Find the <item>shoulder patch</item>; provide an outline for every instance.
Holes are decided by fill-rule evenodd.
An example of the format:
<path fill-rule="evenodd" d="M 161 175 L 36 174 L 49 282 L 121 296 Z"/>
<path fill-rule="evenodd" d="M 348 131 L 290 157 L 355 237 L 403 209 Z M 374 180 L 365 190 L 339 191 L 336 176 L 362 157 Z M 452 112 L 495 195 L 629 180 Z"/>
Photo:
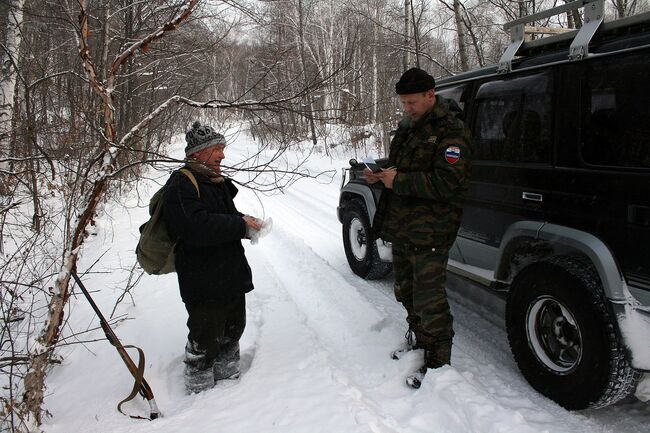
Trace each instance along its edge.
<path fill-rule="evenodd" d="M 445 150 L 445 159 L 448 163 L 453 164 L 454 164 L 460 159 L 461 151 L 459 146 L 451 145 Z"/>
<path fill-rule="evenodd" d="M 438 137 L 434 135 L 430 136 L 427 140 L 428 143 L 435 144 L 437 140 Z"/>

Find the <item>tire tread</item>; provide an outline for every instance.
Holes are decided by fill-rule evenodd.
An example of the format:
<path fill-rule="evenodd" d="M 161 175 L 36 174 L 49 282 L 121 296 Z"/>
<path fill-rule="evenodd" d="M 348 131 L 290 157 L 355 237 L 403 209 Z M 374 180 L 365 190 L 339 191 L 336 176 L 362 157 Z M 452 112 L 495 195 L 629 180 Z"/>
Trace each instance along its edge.
<path fill-rule="evenodd" d="M 345 214 L 342 228 L 344 240 L 344 245 L 346 252 L 346 256 L 351 268 L 356 274 L 365 279 L 370 280 L 382 279 L 390 273 L 392 269 L 392 263 L 382 261 L 377 250 L 376 242 L 368 241 L 368 253 L 370 257 L 369 263 L 366 263 L 363 270 L 356 269 L 351 261 L 356 259 L 350 257 L 351 253 L 349 250 L 349 238 L 346 242 L 346 236 L 349 236 L 348 229 L 349 229 L 348 222 L 349 215 L 355 213 L 360 217 L 366 231 L 367 238 L 371 238 L 371 225 L 367 210 L 363 201 L 359 199 L 351 199 L 345 207 Z"/>
<path fill-rule="evenodd" d="M 564 274 L 564 278 L 573 278 L 581 284 L 592 294 L 593 309 L 598 315 L 603 327 L 606 340 L 609 347 L 609 373 L 601 394 L 595 401 L 588 402 L 576 400 L 572 402 L 565 402 L 565 407 L 572 409 L 599 408 L 614 404 L 631 394 L 640 378 L 641 374 L 630 366 L 625 350 L 617 336 L 614 319 L 608 310 L 606 303 L 606 298 L 598 275 L 592 264 L 588 260 L 573 256 L 555 256 L 525 267 L 515 278 L 510 291 L 506 308 L 506 317 L 509 322 L 507 326 L 511 349 L 520 368 L 525 368 L 522 364 L 523 360 L 518 351 L 518 343 L 515 343 L 516 325 L 511 318 L 516 314 L 514 310 L 517 298 L 523 295 L 518 285 L 525 286 L 529 279 L 543 278 L 553 272 Z"/>

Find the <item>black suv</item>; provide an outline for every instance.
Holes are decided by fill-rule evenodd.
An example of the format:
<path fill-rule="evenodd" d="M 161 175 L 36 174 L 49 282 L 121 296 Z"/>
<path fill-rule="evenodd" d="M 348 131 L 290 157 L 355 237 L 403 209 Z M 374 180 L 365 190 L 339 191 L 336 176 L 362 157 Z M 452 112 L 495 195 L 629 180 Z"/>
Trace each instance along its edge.
<path fill-rule="evenodd" d="M 455 100 L 464 109 L 464 120 L 472 131 L 475 157 L 470 188 L 457 241 L 450 252 L 449 272 L 463 278 L 466 296 L 486 291 L 500 299 L 511 350 L 523 375 L 535 389 L 569 409 L 597 408 L 611 404 L 632 393 L 644 372 L 650 372 L 650 107 L 650 13 L 603 23 L 603 1 L 582 0 L 509 23 L 513 40 L 498 64 L 438 81 L 436 93 Z M 352 160 L 343 182 L 338 210 L 346 255 L 353 272 L 364 278 L 380 278 L 390 272 L 391 246 L 383 241 L 367 242 L 381 186 L 366 184 L 361 173 L 363 167 Z M 581 29 L 525 43 L 524 24 L 575 8 L 584 5 L 585 24 Z"/>

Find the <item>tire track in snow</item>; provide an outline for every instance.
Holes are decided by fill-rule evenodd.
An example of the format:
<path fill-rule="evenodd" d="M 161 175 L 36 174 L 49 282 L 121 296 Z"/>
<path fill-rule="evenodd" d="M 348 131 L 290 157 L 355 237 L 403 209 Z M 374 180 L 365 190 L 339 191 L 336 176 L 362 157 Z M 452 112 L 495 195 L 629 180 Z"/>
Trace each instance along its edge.
<path fill-rule="evenodd" d="M 513 410 L 510 405 L 501 405 L 499 396 L 474 381 L 472 373 L 460 373 L 451 367 L 431 374 L 422 390 L 415 393 L 403 384 L 404 376 L 415 368 L 419 361 L 414 355 L 407 364 L 389 360 L 387 342 L 400 341 L 403 332 L 395 321 L 386 320 L 376 308 L 305 244 L 290 233 L 279 229 L 271 245 L 270 238 L 265 251 L 259 251 L 274 270 L 275 275 L 304 314 L 315 337 L 331 359 L 336 380 L 349 388 L 349 394 L 361 407 L 370 410 L 369 414 L 402 431 L 417 432 L 429 431 L 432 425 L 448 426 L 456 424 L 461 430 L 450 431 L 489 431 L 477 429 L 481 425 L 493 426 L 495 432 L 542 432 L 547 430 L 541 426 L 552 423 L 554 416 L 547 412 L 531 425 L 530 420 L 518 410 Z M 296 256 L 289 269 L 283 269 L 282 258 L 272 253 L 278 250 L 296 251 Z M 454 404 L 454 415 L 430 410 L 433 401 L 443 408 Z M 533 403 L 521 406 L 525 410 L 537 410 Z M 405 402 L 417 408 L 413 413 L 405 408 Z M 554 433 L 559 431 L 576 433 L 571 430 L 555 429 Z M 413 415 L 398 419 L 404 413 Z M 437 395 L 444 391 L 444 399 Z M 498 421 L 504 417 L 508 422 Z"/>
<path fill-rule="evenodd" d="M 301 349 L 304 353 L 283 358 L 288 363 L 294 362 L 297 375 L 306 370 L 310 376 L 312 370 L 326 371 L 338 391 L 340 398 L 346 402 L 348 410 L 358 425 L 367 427 L 371 433 L 397 433 L 402 430 L 396 429 L 395 422 L 381 413 L 381 409 L 372 400 L 368 399 L 360 389 L 354 385 L 346 370 L 338 367 L 338 363 L 333 355 L 331 345 L 322 339 L 322 335 L 312 324 L 309 315 L 313 310 L 304 311 L 286 287 L 294 283 L 288 280 L 285 274 L 277 271 L 277 265 L 270 260 L 267 254 L 249 254 L 258 275 L 264 282 L 253 294 L 260 291 L 265 292 L 258 304 L 264 302 L 266 311 L 264 320 L 258 320 L 258 325 L 264 325 L 259 332 L 259 340 L 256 351 L 262 352 L 266 344 L 265 340 L 266 334 L 270 334 L 271 321 L 288 321 L 292 336 L 291 341 L 308 341 L 308 344 L 301 343 Z M 257 363 L 261 369 L 265 360 L 260 359 Z M 296 337 L 295 334 L 308 334 L 308 337 Z M 287 317 L 286 311 L 291 311 L 293 317 Z M 274 345 L 273 350 L 277 352 L 278 346 Z"/>
<path fill-rule="evenodd" d="M 319 231 L 333 235 L 339 236 L 340 232 L 331 223 L 332 220 L 336 220 L 336 207 L 337 201 L 322 201 L 309 196 L 294 189 L 290 189 L 285 194 L 267 198 L 267 203 L 265 207 L 272 208 L 268 215 L 273 217 L 274 221 L 280 217 L 286 221 L 301 220 L 301 226 L 308 222 Z M 295 203 L 300 202 L 300 206 L 290 206 L 289 203 Z"/>
<path fill-rule="evenodd" d="M 547 428 L 549 432 L 568 431 L 573 433 L 588 432 L 647 433 L 644 421 L 649 419 L 647 406 L 640 402 L 624 403 L 595 411 L 569 412 L 535 392 L 521 376 L 510 354 L 505 333 L 491 321 L 481 317 L 467 301 L 455 302 L 452 298 L 451 303 L 455 318 L 456 336 L 452 360 L 470 385 L 480 388 L 482 392 L 509 408 L 517 408 L 527 420 L 542 429 Z M 340 225 L 334 214 L 338 196 L 338 181 L 326 187 L 311 181 L 311 189 L 305 187 L 310 184 L 306 181 L 294 185 L 281 197 L 274 197 L 269 207 L 273 213 L 287 217 L 287 232 L 297 234 L 294 238 L 302 237 L 305 242 L 298 241 L 292 246 L 295 256 L 305 255 L 299 244 L 315 245 L 313 249 L 307 246 L 309 252 L 327 263 L 330 269 L 320 281 L 331 280 L 329 272 L 337 272 L 340 280 L 357 293 L 385 316 L 384 322 L 378 322 L 377 328 L 390 328 L 394 331 L 395 323 L 401 326 L 403 319 L 402 307 L 394 301 L 391 281 L 369 282 L 358 279 L 347 267 L 340 237 Z M 387 341 L 400 341 L 402 329 L 390 337 Z M 315 238 L 326 240 L 316 244 Z M 309 226 L 311 230 L 305 231 L 303 226 Z M 331 199 L 331 208 L 326 207 Z M 328 213 L 335 216 L 331 220 Z M 292 261 L 292 269 L 296 267 Z"/>

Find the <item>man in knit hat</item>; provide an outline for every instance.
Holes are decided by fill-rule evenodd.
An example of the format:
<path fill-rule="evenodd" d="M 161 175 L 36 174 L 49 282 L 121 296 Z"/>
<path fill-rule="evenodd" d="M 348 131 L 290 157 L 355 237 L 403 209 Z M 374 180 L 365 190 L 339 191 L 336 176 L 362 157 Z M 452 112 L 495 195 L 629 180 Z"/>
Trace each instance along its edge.
<path fill-rule="evenodd" d="M 238 378 L 239 374 L 239 340 L 246 324 L 245 295 L 253 289 L 252 276 L 241 241 L 250 236 L 251 231 L 260 231 L 261 223 L 255 218 L 244 215 L 236 209 L 233 199 L 238 190 L 230 179 L 222 175 L 221 169 L 226 143 L 224 136 L 208 126 L 195 122 L 186 134 L 186 169 L 190 170 L 194 179 L 179 170 L 173 173 L 168 182 L 164 195 L 164 218 L 169 234 L 177 241 L 175 249 L 175 264 L 181 296 L 188 313 L 187 326 L 189 330 L 185 353 L 185 385 L 188 393 L 200 392 L 213 387 L 218 380 Z"/>
<path fill-rule="evenodd" d="M 459 117 L 460 109 L 455 102 L 435 95 L 435 79 L 421 68 L 411 68 L 402 75 L 395 88 L 406 115 L 399 123 L 397 132 L 391 141 L 389 159 L 391 168 L 374 173 L 367 169 L 364 173 L 368 183 L 382 182 L 384 187 L 373 222 L 373 230 L 376 236 L 392 243 L 396 298 L 406 309 L 408 328 L 405 344 L 390 354 L 396 360 L 404 354 L 415 349 L 423 349 L 423 365 L 405 379 L 410 387 L 419 388 L 428 369 L 450 364 L 452 340 L 454 334 L 451 315 L 444 286 L 448 252 L 455 239 L 460 224 L 463 200 L 468 188 L 471 154 L 469 132 Z"/>

